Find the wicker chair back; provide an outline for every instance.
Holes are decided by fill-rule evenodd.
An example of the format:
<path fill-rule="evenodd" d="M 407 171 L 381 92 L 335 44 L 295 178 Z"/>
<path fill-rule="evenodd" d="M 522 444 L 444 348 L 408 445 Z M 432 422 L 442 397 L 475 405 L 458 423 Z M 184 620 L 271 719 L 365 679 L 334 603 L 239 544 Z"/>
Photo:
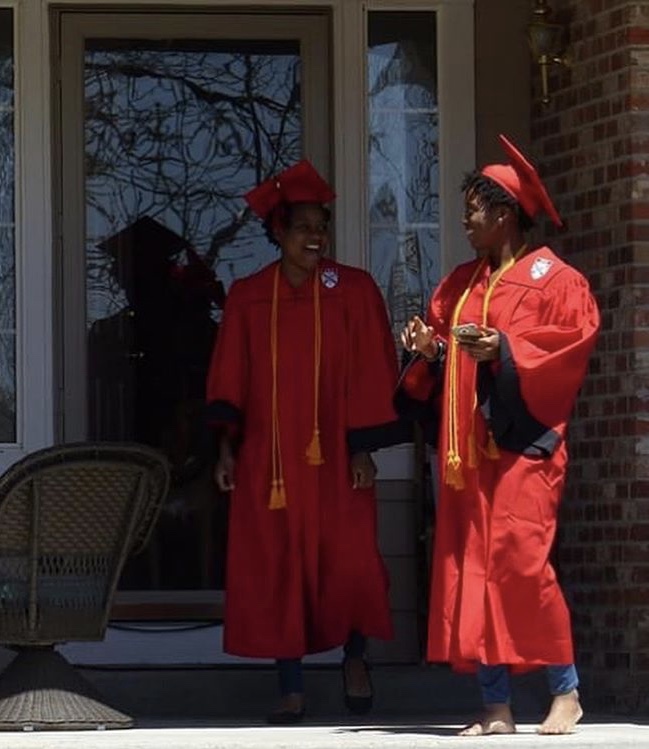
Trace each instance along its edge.
<path fill-rule="evenodd" d="M 56 446 L 35 452 L 14 465 L 0 477 L 0 643 L 14 645 L 45 645 L 74 640 L 103 640 L 116 587 L 126 558 L 146 544 L 168 490 L 169 476 L 167 461 L 159 452 L 141 445 L 114 443 L 81 443 Z"/>

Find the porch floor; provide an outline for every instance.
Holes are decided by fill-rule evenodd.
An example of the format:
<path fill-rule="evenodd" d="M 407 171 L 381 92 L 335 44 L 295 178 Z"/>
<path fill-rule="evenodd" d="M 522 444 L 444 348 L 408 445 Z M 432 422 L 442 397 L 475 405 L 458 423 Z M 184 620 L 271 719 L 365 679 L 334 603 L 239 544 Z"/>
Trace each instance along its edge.
<path fill-rule="evenodd" d="M 306 749 L 413 749 L 437 747 L 476 749 L 487 745 L 500 748 L 531 747 L 542 749 L 560 745 L 578 749 L 606 748 L 630 749 L 649 745 L 649 726 L 622 722 L 597 721 L 581 724 L 575 734 L 561 737 L 540 737 L 535 732 L 536 724 L 519 724 L 519 733 L 511 736 L 482 738 L 456 737 L 455 732 L 460 724 L 421 720 L 366 723 L 321 723 L 288 728 L 229 724 L 195 725 L 188 726 L 173 722 L 158 724 L 144 722 L 141 727 L 124 731 L 86 732 L 13 733 L 0 735 L 0 749 L 189 749 Z"/>

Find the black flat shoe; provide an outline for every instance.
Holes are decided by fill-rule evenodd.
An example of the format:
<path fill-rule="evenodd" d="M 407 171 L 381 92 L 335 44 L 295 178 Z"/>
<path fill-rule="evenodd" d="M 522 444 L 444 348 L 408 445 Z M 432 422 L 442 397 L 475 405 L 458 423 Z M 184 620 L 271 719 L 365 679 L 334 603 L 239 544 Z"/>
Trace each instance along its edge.
<path fill-rule="evenodd" d="M 269 714 L 266 719 L 268 724 L 273 725 L 294 725 L 303 721 L 305 711 L 303 707 L 300 711 L 280 710 Z"/>
<path fill-rule="evenodd" d="M 350 712 L 356 715 L 363 715 L 368 713 L 371 709 L 373 705 L 373 689 L 368 666 L 364 659 L 362 662 L 365 669 L 368 683 L 370 690 L 370 694 L 366 696 L 351 695 L 348 691 L 346 665 L 348 660 L 344 658 L 342 667 L 344 698 L 345 705 Z"/>

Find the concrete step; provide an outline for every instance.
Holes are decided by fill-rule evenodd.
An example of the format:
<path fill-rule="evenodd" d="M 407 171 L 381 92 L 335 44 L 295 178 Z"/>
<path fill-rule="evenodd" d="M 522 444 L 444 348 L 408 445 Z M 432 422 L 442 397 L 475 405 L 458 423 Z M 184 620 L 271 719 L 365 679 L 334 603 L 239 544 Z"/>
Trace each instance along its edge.
<path fill-rule="evenodd" d="M 277 696 L 277 676 L 273 667 L 220 667 L 210 668 L 153 668 L 149 669 L 77 668 L 95 686 L 111 705 L 137 718 L 168 718 L 210 720 L 259 720 L 272 708 Z M 480 708 L 480 697 L 474 676 L 455 674 L 445 666 L 375 666 L 371 672 L 375 696 L 373 717 L 470 715 Z M 338 720 L 346 716 L 343 700 L 341 671 L 339 667 L 305 666 L 305 683 L 308 718 Z M 540 716 L 546 708 L 548 700 L 545 678 L 542 671 L 515 678 L 513 708 L 521 715 Z"/>

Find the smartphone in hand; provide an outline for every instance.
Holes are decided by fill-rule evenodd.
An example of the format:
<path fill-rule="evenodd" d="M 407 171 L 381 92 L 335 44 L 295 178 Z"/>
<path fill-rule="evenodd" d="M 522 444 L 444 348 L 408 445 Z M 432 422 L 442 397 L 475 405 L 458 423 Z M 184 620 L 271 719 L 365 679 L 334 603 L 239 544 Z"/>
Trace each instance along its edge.
<path fill-rule="evenodd" d="M 480 327 L 474 323 L 466 323 L 451 327 L 451 332 L 458 341 L 465 341 L 469 342 L 474 341 L 482 337 L 482 333 Z"/>

